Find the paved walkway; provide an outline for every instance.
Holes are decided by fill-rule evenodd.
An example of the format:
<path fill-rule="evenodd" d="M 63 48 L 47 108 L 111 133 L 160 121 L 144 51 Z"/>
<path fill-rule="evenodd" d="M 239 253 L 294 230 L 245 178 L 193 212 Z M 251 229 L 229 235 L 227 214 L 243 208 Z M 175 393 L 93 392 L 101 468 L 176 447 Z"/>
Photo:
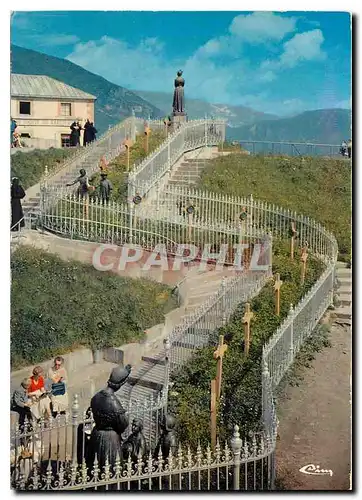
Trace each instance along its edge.
<path fill-rule="evenodd" d="M 350 403 L 351 351 L 351 327 L 334 324 L 331 330 L 331 348 L 326 348 L 316 355 L 311 368 L 305 370 L 303 380 L 299 386 L 288 387 L 286 391 L 286 400 L 282 402 L 278 415 L 280 423 L 276 454 L 277 466 L 277 477 L 283 482 L 283 488 L 290 490 L 346 490 L 350 489 L 351 447 L 351 407 Z M 306 475 L 298 470 L 309 464 L 313 464 L 321 469 L 333 470 L 333 474 Z"/>

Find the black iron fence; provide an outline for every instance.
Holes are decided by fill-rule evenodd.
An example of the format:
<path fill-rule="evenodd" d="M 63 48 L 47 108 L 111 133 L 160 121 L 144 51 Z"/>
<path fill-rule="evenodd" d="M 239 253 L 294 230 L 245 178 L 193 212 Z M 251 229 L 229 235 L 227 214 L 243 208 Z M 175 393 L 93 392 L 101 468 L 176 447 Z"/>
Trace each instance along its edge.
<path fill-rule="evenodd" d="M 250 152 L 250 154 L 272 155 L 279 156 L 277 155 L 298 156 L 318 156 L 339 157 L 343 157 L 341 153 L 341 145 L 308 143 L 288 142 L 253 141 L 243 140 L 238 142 L 242 148 Z"/>

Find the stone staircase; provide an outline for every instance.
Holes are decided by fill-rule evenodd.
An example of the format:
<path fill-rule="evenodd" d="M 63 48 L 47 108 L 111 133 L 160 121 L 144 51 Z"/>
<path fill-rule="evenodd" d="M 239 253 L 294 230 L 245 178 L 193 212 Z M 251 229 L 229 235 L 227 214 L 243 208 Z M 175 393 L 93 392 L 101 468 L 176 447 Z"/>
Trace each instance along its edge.
<path fill-rule="evenodd" d="M 336 269 L 336 277 L 339 283 L 339 287 L 337 291 L 336 297 L 340 305 L 333 311 L 336 317 L 336 322 L 339 323 L 351 325 L 352 319 L 352 269 L 347 268 L 346 264 L 342 262 L 337 262 Z"/>
<path fill-rule="evenodd" d="M 119 391 L 118 395 L 122 400 L 154 401 L 161 395 L 164 387 L 166 363 L 164 347 L 149 352 L 142 357 L 142 361 L 133 371 L 127 382 Z M 214 270 L 200 271 L 196 268 L 191 270 L 186 283 L 187 290 L 183 291 L 187 299 L 182 319 L 169 328 L 168 336 L 176 324 L 180 324 L 184 318 L 196 312 L 199 307 L 218 291 L 223 281 L 227 281 L 233 277 L 234 273 L 226 268 L 219 271 Z M 185 335 L 171 345 L 172 359 L 178 359 L 184 362 L 191 358 L 197 348 L 208 344 L 209 330 L 205 327 L 203 331 L 199 330 L 191 336 L 187 331 Z M 152 436 L 151 429 L 154 429 L 154 416 L 144 412 L 142 416 L 144 423 L 145 434 Z M 136 416 L 137 407 L 135 406 L 133 411 L 131 406 L 129 413 L 130 420 Z M 170 369 L 174 368 L 171 362 Z"/>
<path fill-rule="evenodd" d="M 186 186 L 194 186 L 198 184 L 202 172 L 206 166 L 212 159 L 229 154 L 229 152 L 221 152 L 215 147 L 210 148 L 202 148 L 193 155 L 186 154 L 176 167 L 172 172 L 169 181 L 169 185 Z"/>

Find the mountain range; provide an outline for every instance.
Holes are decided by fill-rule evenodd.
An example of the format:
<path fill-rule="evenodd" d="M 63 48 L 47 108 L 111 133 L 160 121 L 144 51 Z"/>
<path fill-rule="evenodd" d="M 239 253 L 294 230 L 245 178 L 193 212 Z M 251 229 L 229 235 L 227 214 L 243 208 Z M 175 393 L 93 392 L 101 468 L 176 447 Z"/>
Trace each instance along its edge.
<path fill-rule="evenodd" d="M 344 109 L 338 109 L 324 109 L 304 112 L 296 116 L 274 120 L 266 120 L 250 125 L 229 129 L 228 134 L 229 140 L 250 140 L 265 141 L 288 142 L 307 142 L 325 144 L 339 144 L 344 140 L 348 140 L 351 136 L 351 111 Z"/>
<path fill-rule="evenodd" d="M 95 122 L 98 132 L 102 133 L 115 124 L 132 114 L 132 110 L 136 110 L 136 115 L 146 118 L 160 118 L 170 114 L 172 105 L 172 93 L 129 90 L 119 85 L 112 83 L 100 76 L 92 73 L 69 61 L 11 44 L 11 69 L 13 73 L 43 75 L 51 77 L 96 96 L 95 111 Z M 351 111 L 343 109 L 324 109 L 305 112 L 292 117 L 284 118 L 260 112 L 244 106 L 232 106 L 224 104 L 213 104 L 197 99 L 188 99 L 186 90 L 186 109 L 189 119 L 202 118 L 206 116 L 227 119 L 227 140 L 243 140 L 311 142 L 337 144 L 351 136 Z"/>
<path fill-rule="evenodd" d="M 14 73 L 36 75 L 45 75 L 63 82 L 91 94 L 97 97 L 95 108 L 95 121 L 96 127 L 99 133 L 103 133 L 108 129 L 109 125 L 114 125 L 132 114 L 132 109 L 135 108 L 138 110 L 137 116 L 146 117 L 159 118 L 165 114 L 155 106 L 146 101 L 136 94 L 118 85 L 112 83 L 100 76 L 96 75 L 73 63 L 67 60 L 48 55 L 13 45 L 11 45 L 11 71 Z"/>
<path fill-rule="evenodd" d="M 189 119 L 198 119 L 206 116 L 211 117 L 216 117 L 226 119 L 229 127 L 237 127 L 254 124 L 263 120 L 274 120 L 279 118 L 278 116 L 256 111 L 250 108 L 242 106 L 232 106 L 224 104 L 213 104 L 197 99 L 193 99 L 187 98 L 187 88 L 186 91 L 186 108 Z M 172 109 L 173 93 L 145 91 L 134 91 L 139 95 L 146 100 L 152 103 L 158 108 L 164 111 L 165 116 L 170 114 Z"/>

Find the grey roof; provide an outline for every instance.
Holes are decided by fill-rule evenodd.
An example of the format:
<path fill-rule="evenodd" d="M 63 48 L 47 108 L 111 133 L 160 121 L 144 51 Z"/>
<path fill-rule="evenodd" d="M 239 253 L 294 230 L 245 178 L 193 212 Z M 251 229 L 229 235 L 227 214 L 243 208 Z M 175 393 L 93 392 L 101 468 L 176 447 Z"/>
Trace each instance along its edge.
<path fill-rule="evenodd" d="M 52 78 L 44 75 L 33 75 L 11 74 L 11 97 L 23 97 L 34 98 L 38 97 L 45 98 L 65 98 L 83 100 L 95 100 L 96 97 Z"/>

